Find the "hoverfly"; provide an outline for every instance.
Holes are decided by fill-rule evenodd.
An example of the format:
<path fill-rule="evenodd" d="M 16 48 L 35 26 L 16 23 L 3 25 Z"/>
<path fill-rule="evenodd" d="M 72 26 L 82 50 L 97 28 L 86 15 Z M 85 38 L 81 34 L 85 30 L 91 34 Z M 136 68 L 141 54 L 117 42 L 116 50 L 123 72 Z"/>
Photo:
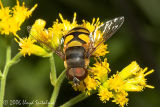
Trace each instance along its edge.
<path fill-rule="evenodd" d="M 55 49 L 51 48 L 52 47 L 48 45 L 44 43 L 44 44 L 52 50 L 59 56 L 64 60 L 64 65 L 66 69 L 66 75 L 68 79 L 73 81 L 75 85 L 76 84 L 79 84 L 80 81 L 84 80 L 88 73 L 87 68 L 89 65 L 89 59 L 97 48 L 104 42 L 106 41 L 120 28 L 124 21 L 124 17 L 118 17 L 108 21 L 96 28 L 95 29 L 93 32 L 89 32 L 89 31 L 87 28 L 78 26 L 72 29 L 65 35 L 64 35 L 62 39 L 63 41 L 62 45 L 63 49 L 62 50 L 60 45 L 59 48 Z M 102 32 L 103 36 L 102 40 L 95 46 L 95 40 L 92 35 L 96 35 L 97 30 L 99 30 Z M 36 41 L 43 43 L 42 41 L 38 40 Z"/>

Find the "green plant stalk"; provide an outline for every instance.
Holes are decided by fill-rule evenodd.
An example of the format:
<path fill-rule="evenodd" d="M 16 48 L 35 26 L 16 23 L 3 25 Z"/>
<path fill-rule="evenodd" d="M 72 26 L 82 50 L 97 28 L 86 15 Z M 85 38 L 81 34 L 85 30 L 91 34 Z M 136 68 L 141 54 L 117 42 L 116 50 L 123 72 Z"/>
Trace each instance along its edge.
<path fill-rule="evenodd" d="M 0 69 L 0 80 L 2 77 L 2 73 Z"/>
<path fill-rule="evenodd" d="M 6 61 L 4 69 L 1 80 L 0 94 L 0 107 L 3 107 L 3 103 L 5 90 L 6 79 L 10 65 L 9 62 L 11 58 L 11 48 L 8 44 L 6 52 Z"/>
<path fill-rule="evenodd" d="M 57 78 L 56 71 L 56 67 L 54 61 L 55 63 L 54 59 L 54 55 L 53 53 L 50 57 L 51 70 L 50 77 L 52 79 L 50 79 L 53 86 L 55 86 Z"/>
<path fill-rule="evenodd" d="M 60 87 L 62 83 L 65 78 L 66 74 L 65 76 L 66 72 L 65 74 L 66 70 L 64 70 L 60 75 L 57 80 L 55 85 L 54 88 L 51 98 L 49 102 L 48 107 L 54 107 L 59 93 Z"/>
<path fill-rule="evenodd" d="M 10 67 L 18 62 L 20 59 L 18 59 L 22 56 L 19 52 L 11 61 L 11 47 L 9 46 L 7 46 L 6 55 L 6 61 L 4 69 L 2 75 L 1 79 L 1 83 L 0 86 L 1 84 L 0 91 L 0 107 L 3 107 L 4 96 L 5 92 L 5 88 L 7 75 Z"/>
<path fill-rule="evenodd" d="M 70 107 L 79 102 L 89 97 L 90 96 L 86 95 L 86 93 L 82 93 L 77 96 L 73 98 L 67 102 L 60 106 L 61 107 Z"/>

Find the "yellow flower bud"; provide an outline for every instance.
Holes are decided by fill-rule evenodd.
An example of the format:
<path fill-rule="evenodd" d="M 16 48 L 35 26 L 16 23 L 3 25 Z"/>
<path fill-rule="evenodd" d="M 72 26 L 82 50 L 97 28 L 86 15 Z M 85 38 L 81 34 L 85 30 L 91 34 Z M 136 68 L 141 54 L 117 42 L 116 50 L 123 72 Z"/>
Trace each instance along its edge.
<path fill-rule="evenodd" d="M 45 27 L 46 23 L 44 20 L 40 19 L 36 20 L 32 27 L 30 31 L 30 36 L 32 36 L 36 38 L 38 37 L 36 36 L 38 36 L 40 32 L 38 31 L 43 31 L 44 27 Z"/>
<path fill-rule="evenodd" d="M 137 73 L 140 69 L 139 65 L 134 61 L 133 62 L 122 70 L 119 74 L 120 77 L 122 77 L 120 78 L 124 80 L 128 78 L 137 74 Z"/>

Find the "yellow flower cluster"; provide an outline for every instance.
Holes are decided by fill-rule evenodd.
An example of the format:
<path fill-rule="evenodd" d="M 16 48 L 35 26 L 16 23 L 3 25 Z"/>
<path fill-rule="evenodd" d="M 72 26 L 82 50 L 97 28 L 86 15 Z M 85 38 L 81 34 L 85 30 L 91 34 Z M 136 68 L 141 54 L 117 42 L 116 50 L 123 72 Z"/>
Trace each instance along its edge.
<path fill-rule="evenodd" d="M 118 73 L 114 75 L 103 83 L 100 87 L 99 89 L 99 93 L 100 99 L 104 102 L 109 101 L 110 98 L 113 98 L 112 102 L 114 102 L 122 107 L 128 102 L 128 98 L 125 98 L 129 95 L 128 94 L 127 92 L 131 91 L 135 91 L 137 92 L 141 91 L 146 87 L 150 88 L 154 88 L 153 86 L 147 85 L 145 76 L 146 76 L 155 71 L 151 70 L 146 73 L 145 73 L 147 70 L 147 68 L 144 69 L 140 68 L 138 64 L 134 61 L 131 64 L 124 68 L 121 72 L 116 72 Z"/>
<path fill-rule="evenodd" d="M 90 95 L 90 91 L 91 92 L 94 90 L 98 90 L 98 94 L 100 98 L 100 100 L 104 102 L 105 103 L 111 99 L 112 97 L 112 102 L 114 102 L 122 107 L 124 107 L 124 105 L 127 105 L 129 99 L 127 98 L 128 94 L 129 91 L 136 92 L 142 91 L 145 87 L 151 88 L 155 88 L 153 86 L 149 85 L 147 85 L 145 76 L 146 76 L 155 71 L 153 70 L 151 70 L 147 72 L 147 68 L 144 69 L 140 68 L 138 64 L 134 61 L 120 72 L 118 72 L 109 78 L 108 77 L 108 73 L 110 72 L 109 65 L 107 62 L 107 61 L 106 57 L 103 62 L 99 62 L 97 59 L 96 62 L 94 65 L 94 67 L 90 67 L 90 69 L 88 75 L 84 80 L 80 82 L 80 85 L 76 86 L 71 82 L 71 83 L 76 91 L 79 91 L 86 92 L 86 94 Z"/>
<path fill-rule="evenodd" d="M 37 6 L 36 4 L 32 9 L 28 10 L 29 9 L 25 7 L 25 3 L 23 2 L 22 6 L 20 5 L 18 0 L 17 0 L 17 4 L 18 5 L 14 6 L 11 10 L 10 7 L 3 7 L 3 5 L 1 1 L 1 0 L 0 1 L 0 8 L 1 6 L 0 13 L 0 33 L 2 34 L 9 35 L 11 33 L 18 37 L 18 35 L 16 34 L 19 29 L 20 31 L 20 27 L 21 25 L 25 20 L 27 18 L 30 16 Z"/>
<path fill-rule="evenodd" d="M 56 50 L 56 48 L 60 46 L 61 48 L 62 42 L 62 37 L 68 33 L 71 29 L 75 27 L 80 26 L 87 28 L 90 32 L 93 32 L 95 28 L 96 27 L 101 26 L 99 25 L 103 23 L 100 23 L 98 18 L 97 21 L 94 17 L 92 23 L 90 23 L 87 21 L 83 20 L 82 23 L 83 24 L 77 24 L 76 17 L 76 13 L 74 13 L 73 21 L 71 22 L 67 20 L 65 20 L 61 14 L 59 14 L 60 20 L 61 20 L 60 22 L 57 18 L 55 22 L 53 22 L 53 26 L 48 28 L 49 29 L 45 29 L 46 21 L 45 21 L 41 19 L 37 19 L 33 25 L 32 26 L 30 30 L 30 37 L 29 35 L 28 39 L 35 40 L 37 41 L 32 43 L 32 44 L 27 45 L 31 47 L 32 47 L 32 45 L 38 45 L 36 46 L 40 47 L 39 46 L 43 48 L 50 53 L 52 50 Z M 102 43 L 99 47 L 100 48 L 96 50 L 93 55 L 98 56 L 103 56 L 107 53 L 108 53 L 107 49 L 107 45 L 106 45 Z M 19 42 L 21 49 L 19 50 L 24 50 L 20 52 L 24 55 L 29 54 L 27 55 L 34 54 L 36 55 L 36 52 L 32 52 L 35 50 L 30 51 L 28 47 L 23 46 L 24 42 L 21 41 L 25 41 L 24 40 L 20 40 Z M 94 34 L 93 37 L 95 40 L 95 44 L 97 45 L 102 37 L 102 33 L 99 31 L 97 31 L 95 36 Z M 41 44 L 37 44 L 37 42 L 39 43 Z M 26 43 L 28 43 L 29 42 L 25 42 Z M 44 55 L 44 56 L 48 56 L 46 55 Z M 26 39 L 25 37 L 24 39 Z M 43 53 L 42 55 L 43 57 Z M 44 54 L 44 51 L 43 52 Z"/>
<path fill-rule="evenodd" d="M 30 32 L 30 36 L 27 38 L 18 38 L 19 40 L 16 39 L 16 41 L 20 44 L 18 45 L 22 48 L 20 49 L 19 49 L 21 54 L 23 54 L 25 56 L 27 54 L 30 56 L 32 54 L 39 56 L 45 57 L 49 57 L 51 54 L 51 52 L 47 51 L 45 47 L 37 45 L 36 43 L 39 36 L 39 34 L 41 38 L 41 34 L 43 38 L 41 39 L 47 40 L 51 39 L 49 38 L 51 35 L 50 36 L 47 30 L 44 30 L 45 23 L 46 22 L 40 19 L 38 20 L 37 20 L 33 26 L 33 27 Z M 32 36 L 33 34 L 36 38 L 37 36 L 37 39 L 33 38 Z"/>
<path fill-rule="evenodd" d="M 36 41 L 29 38 L 23 38 L 25 39 L 20 39 L 19 47 L 20 46 L 21 47 L 20 52 L 21 53 L 25 56 L 27 54 L 30 56 L 32 54 L 39 56 L 47 57 L 51 55 L 51 54 L 46 51 L 41 47 L 37 45 L 34 44 L 35 42 Z"/>

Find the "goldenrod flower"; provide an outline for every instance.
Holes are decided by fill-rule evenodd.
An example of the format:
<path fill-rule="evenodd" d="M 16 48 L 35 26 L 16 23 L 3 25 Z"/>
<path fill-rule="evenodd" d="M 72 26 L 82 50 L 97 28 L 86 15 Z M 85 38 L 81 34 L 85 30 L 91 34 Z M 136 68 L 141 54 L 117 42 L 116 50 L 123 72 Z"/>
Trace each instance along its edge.
<path fill-rule="evenodd" d="M 86 92 L 87 95 L 90 95 L 90 91 L 94 90 L 98 89 L 97 88 L 100 84 L 100 82 L 88 75 L 82 82 L 81 80 L 79 85 L 75 85 L 72 81 L 68 82 L 73 85 L 72 86 L 75 91 L 79 91 Z"/>
<path fill-rule="evenodd" d="M 32 9 L 29 10 L 29 9 L 25 7 L 25 3 L 23 2 L 22 6 L 20 5 L 18 0 L 17 0 L 17 4 L 18 5 L 14 6 L 11 10 L 10 7 L 3 7 L 3 5 L 1 1 L 1 0 L 0 1 L 0 8 L 1 6 L 0 13 L 0 33 L 2 34 L 9 35 L 11 33 L 18 37 L 19 36 L 15 33 L 19 30 L 20 30 L 20 27 L 21 25 L 25 20 L 27 18 L 30 16 L 37 6 L 36 4 Z"/>
<path fill-rule="evenodd" d="M 95 90 L 99 84 L 99 82 L 93 78 L 88 75 L 84 80 L 84 82 L 88 91 Z"/>
<path fill-rule="evenodd" d="M 114 103 L 121 105 L 119 106 L 124 107 L 124 105 L 127 105 L 129 100 L 130 99 L 126 98 L 128 95 L 129 94 L 125 91 L 120 91 L 122 92 L 115 93 L 113 97 L 114 99 L 113 98 L 112 102 L 116 102 Z"/>
<path fill-rule="evenodd" d="M 83 81 L 80 81 L 80 84 L 76 86 L 73 82 L 74 81 L 69 81 L 69 82 L 72 86 L 75 91 L 79 91 L 84 92 L 86 91 L 86 89 L 85 85 Z"/>
<path fill-rule="evenodd" d="M 154 71 L 152 70 L 151 70 L 146 73 L 145 73 L 147 70 L 147 68 L 144 69 L 140 68 L 138 64 L 134 61 L 131 64 L 124 68 L 121 72 L 117 72 L 117 74 L 115 74 L 109 78 L 109 79 L 104 82 L 99 90 L 99 94 L 98 95 L 100 96 L 100 100 L 104 101 L 103 102 L 107 101 L 111 98 L 113 98 L 112 102 L 114 102 L 122 107 L 128 103 L 128 98 L 125 98 L 129 95 L 128 94 L 127 92 L 132 91 L 141 91 L 146 87 L 150 88 L 154 88 L 153 86 L 147 85 L 145 76 L 146 76 L 152 73 Z M 107 93 L 104 93 L 105 92 Z"/>
<path fill-rule="evenodd" d="M 32 27 L 30 31 L 30 37 L 38 41 L 43 45 L 48 44 L 46 45 L 52 48 L 53 48 L 52 45 L 53 47 L 52 43 L 54 43 L 53 40 L 53 32 L 52 28 L 45 29 L 46 22 L 43 20 L 41 19 L 37 19 L 39 20 L 36 20 Z"/>
<path fill-rule="evenodd" d="M 139 65 L 135 62 L 137 61 L 133 61 L 133 62 L 122 70 L 119 74 L 119 75 L 122 79 L 126 79 L 131 77 L 137 74 L 137 73 L 140 69 Z"/>
<path fill-rule="evenodd" d="M 116 92 L 121 92 L 119 91 L 123 90 L 123 86 L 125 82 L 125 81 L 122 80 L 118 74 L 114 74 L 113 76 L 106 81 L 106 83 L 104 83 L 104 85 L 107 84 L 107 86 L 110 90 L 114 90 Z"/>
<path fill-rule="evenodd" d="M 147 67 L 144 69 L 141 68 L 136 75 L 132 78 L 128 79 L 126 83 L 125 84 L 124 90 L 125 89 L 127 91 L 141 91 L 146 87 L 151 88 L 155 88 L 153 86 L 149 85 L 146 84 L 146 80 L 148 80 L 144 77 L 152 73 L 153 72 L 155 71 L 153 70 L 151 70 L 146 73 L 144 72 L 146 72 L 148 68 Z"/>
<path fill-rule="evenodd" d="M 106 88 L 102 86 L 100 86 L 99 90 L 99 94 L 98 95 L 100 96 L 100 100 L 104 102 L 105 104 L 107 100 L 108 102 L 109 100 L 109 99 L 113 97 L 113 93 L 111 92 Z"/>
<path fill-rule="evenodd" d="M 60 20 L 61 18 L 62 23 L 60 23 L 56 25 L 57 24 L 53 25 L 53 28 L 55 26 L 59 26 L 63 27 L 61 28 L 64 32 L 65 35 L 69 30 L 70 30 L 75 27 L 78 26 L 76 19 L 76 13 L 74 13 L 74 15 L 72 23 L 69 21 L 64 19 L 62 15 L 63 14 L 59 14 Z M 58 19 L 57 20 L 58 22 Z"/>
<path fill-rule="evenodd" d="M 92 74 L 93 76 L 94 74 L 94 79 L 97 79 L 103 83 L 108 77 L 108 73 L 111 71 L 109 67 L 109 63 L 107 63 L 107 58 L 105 58 L 103 62 L 99 62 L 97 59 L 95 64 L 93 64 L 94 66 L 89 68 L 91 69 L 89 70 Z"/>
<path fill-rule="evenodd" d="M 20 39 L 19 46 L 21 47 L 20 52 L 22 54 L 25 56 L 27 54 L 30 56 L 32 54 L 39 56 L 47 57 L 51 55 L 52 54 L 49 54 L 46 50 L 39 46 L 34 44 L 35 42 L 35 40 L 33 40 L 30 38 L 23 38 L 25 39 Z"/>

